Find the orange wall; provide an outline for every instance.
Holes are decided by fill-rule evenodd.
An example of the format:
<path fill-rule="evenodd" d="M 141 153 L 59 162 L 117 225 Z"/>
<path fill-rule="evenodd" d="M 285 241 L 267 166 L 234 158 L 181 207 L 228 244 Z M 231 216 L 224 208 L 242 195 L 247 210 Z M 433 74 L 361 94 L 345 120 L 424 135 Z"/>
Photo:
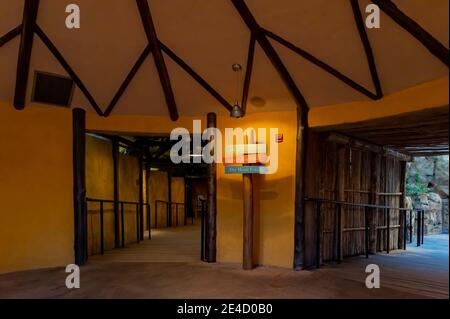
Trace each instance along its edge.
<path fill-rule="evenodd" d="M 168 199 L 168 177 L 167 172 L 163 171 L 150 171 L 149 180 L 149 189 L 148 189 L 150 201 L 151 226 L 154 227 L 155 225 L 155 210 L 156 200 L 167 201 Z M 158 212 L 157 221 L 158 227 L 165 227 L 167 220 L 167 207 L 165 203 L 158 202 Z"/>
<path fill-rule="evenodd" d="M 254 175 L 254 204 L 255 212 L 254 247 L 255 263 L 285 267 L 291 267 L 293 262 L 294 226 L 295 157 L 296 151 L 296 126 L 297 121 L 296 112 L 286 112 L 274 113 L 265 113 L 251 114 L 238 120 L 227 117 L 219 117 L 218 122 L 219 128 L 239 126 L 243 128 L 267 128 L 266 140 L 269 141 L 269 128 L 278 128 L 284 139 L 283 143 L 278 144 L 279 163 L 277 173 L 268 175 Z M 218 165 L 217 172 L 218 219 L 217 223 L 218 231 L 217 243 L 218 261 L 225 262 L 242 262 L 243 226 L 242 175 L 232 175 L 224 174 L 224 165 Z"/>
<path fill-rule="evenodd" d="M 72 151 L 71 110 L 29 105 L 24 111 L 15 111 L 11 103 L 0 103 L 0 273 L 18 270 L 65 265 L 73 261 Z M 279 171 L 275 175 L 257 176 L 255 182 L 259 203 L 256 207 L 256 261 L 263 264 L 291 267 L 293 258 L 294 182 L 296 120 L 295 112 L 248 114 L 244 119 L 232 119 L 227 116 L 218 116 L 218 127 L 278 127 L 284 135 L 284 142 L 279 145 L 280 161 Z M 309 122 L 312 127 L 364 120 L 448 104 L 448 76 L 387 96 L 381 100 L 313 108 L 310 113 Z M 225 175 L 222 166 L 218 164 L 218 260 L 222 262 L 240 262 L 242 258 L 242 212 L 241 175 Z M 91 130 L 134 133 L 167 133 L 178 125 L 191 130 L 193 119 L 201 119 L 204 125 L 205 117 L 183 117 L 174 123 L 166 116 L 111 116 L 105 119 L 89 112 L 87 116 L 87 128 Z"/>
<path fill-rule="evenodd" d="M 279 145 L 279 168 L 277 174 L 255 177 L 255 196 L 260 198 L 259 204 L 255 203 L 259 209 L 255 217 L 256 221 L 255 230 L 255 248 L 256 262 L 262 264 L 291 267 L 293 254 L 294 204 L 296 128 L 296 111 L 290 112 L 270 112 L 254 114 L 249 114 L 241 119 L 233 119 L 228 116 L 218 116 L 217 125 L 223 134 L 226 127 L 259 128 L 266 128 L 268 133 L 270 128 L 279 128 L 279 132 L 284 134 L 284 142 Z M 218 229 L 217 246 L 218 251 L 217 260 L 223 262 L 242 262 L 242 213 L 243 209 L 242 194 L 242 175 L 225 175 L 223 166 L 219 164 L 217 168 L 218 178 L 217 186 L 218 196 L 218 216 L 217 225 Z M 200 119 L 204 128 L 206 117 L 181 117 L 177 122 L 172 122 L 168 117 L 156 116 L 111 116 L 107 118 L 102 118 L 90 113 L 87 118 L 87 129 L 114 132 L 131 132 L 143 134 L 158 133 L 169 133 L 175 127 L 184 127 L 192 131 L 192 120 Z"/>
<path fill-rule="evenodd" d="M 112 144 L 110 141 L 87 135 L 86 138 L 86 185 L 87 197 L 98 199 L 112 200 L 114 196 L 114 189 L 113 184 L 114 180 L 113 171 Z M 119 199 L 125 201 L 138 202 L 138 187 L 139 169 L 137 157 L 119 154 Z M 90 254 L 98 254 L 100 251 L 100 218 L 99 203 L 88 203 L 88 246 Z M 112 249 L 114 246 L 114 211 L 112 203 L 104 203 L 104 217 L 105 249 Z M 125 237 L 126 243 L 130 243 L 136 241 L 136 209 L 135 205 L 128 205 L 124 205 Z M 145 223 L 145 213 L 144 215 L 144 225 Z"/>
<path fill-rule="evenodd" d="M 74 235 L 72 180 L 72 126 L 70 110 L 30 107 L 22 111 L 16 111 L 11 105 L 0 102 L 0 273 L 36 268 L 59 266 L 64 266 L 74 261 L 73 241 Z"/>

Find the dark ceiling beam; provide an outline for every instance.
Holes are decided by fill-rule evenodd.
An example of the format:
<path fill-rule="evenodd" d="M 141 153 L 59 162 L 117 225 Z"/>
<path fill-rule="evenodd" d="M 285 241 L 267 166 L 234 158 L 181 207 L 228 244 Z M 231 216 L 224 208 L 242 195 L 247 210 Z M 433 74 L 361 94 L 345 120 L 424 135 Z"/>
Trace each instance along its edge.
<path fill-rule="evenodd" d="M 247 60 L 245 77 L 243 87 L 243 91 L 241 103 L 243 113 L 246 114 L 248 96 L 252 73 L 254 56 L 255 54 L 255 41 L 256 43 L 255 35 L 252 31 L 251 33 L 250 40 L 249 44 Z"/>
<path fill-rule="evenodd" d="M 274 67 L 277 71 L 283 82 L 290 92 L 297 106 L 297 123 L 296 146 L 295 177 L 295 190 L 294 209 L 295 213 L 294 222 L 294 260 L 293 265 L 296 270 L 306 268 L 309 262 L 306 252 L 305 231 L 306 227 L 305 220 L 305 200 L 306 164 L 308 144 L 308 114 L 309 108 L 306 101 L 289 72 L 274 48 L 248 8 L 244 0 L 232 0 L 233 5 L 250 31 L 254 35 L 256 40 Z"/>
<path fill-rule="evenodd" d="M 435 56 L 448 67 L 449 65 L 449 50 L 441 43 L 428 32 L 423 28 L 416 22 L 401 11 L 392 1 L 388 0 L 371 0 L 375 4 L 386 14 L 400 26 L 403 28 L 419 41 Z"/>
<path fill-rule="evenodd" d="M 104 113 L 105 117 L 109 116 L 112 111 L 119 100 L 128 87 L 134 77 L 138 71 L 145 60 L 151 52 L 151 50 L 149 45 L 147 45 L 133 66 L 128 74 L 111 101 L 108 106 Z"/>
<path fill-rule="evenodd" d="M 91 94 L 78 76 L 52 42 L 38 25 L 36 25 L 35 31 L 38 36 L 61 65 L 69 75 L 83 93 L 94 109 L 98 115 L 103 116 L 103 112 L 102 111 Z"/>
<path fill-rule="evenodd" d="M 199 84 L 208 92 L 220 103 L 229 111 L 231 111 L 232 107 L 230 103 L 224 98 L 205 80 L 198 74 L 185 62 L 179 57 L 171 50 L 160 41 L 159 44 L 163 52 L 165 53 L 177 64 L 195 80 Z"/>
<path fill-rule="evenodd" d="M 438 156 L 447 155 L 450 153 L 447 151 L 445 152 L 417 152 L 409 153 L 411 156 L 416 157 Z"/>
<path fill-rule="evenodd" d="M 404 149 L 409 151 L 422 150 L 435 150 L 442 151 L 447 150 L 449 149 L 449 145 L 429 145 L 425 146 L 403 146 L 398 148 Z"/>
<path fill-rule="evenodd" d="M 300 108 L 306 112 L 309 110 L 307 103 L 281 59 L 267 38 L 264 32 L 259 25 L 243 0 L 231 0 L 234 6 L 249 29 L 254 35 L 257 41 L 279 74 L 281 78 L 294 98 L 299 108 Z"/>
<path fill-rule="evenodd" d="M 170 150 L 173 145 L 174 144 L 172 144 L 168 145 L 160 146 L 158 150 L 152 157 L 152 160 L 156 160 L 160 158 L 160 157 L 168 151 Z"/>
<path fill-rule="evenodd" d="M 21 34 L 22 30 L 22 25 L 20 25 L 15 28 L 11 30 L 2 36 L 0 38 L 0 47 L 1 47 L 13 39 L 17 36 Z"/>
<path fill-rule="evenodd" d="M 371 45 L 368 36 L 366 32 L 365 25 L 361 12 L 358 0 L 350 0 L 353 13 L 356 25 L 365 51 L 366 57 L 374 86 L 376 91 L 376 97 L 379 99 L 383 97 L 383 93 L 381 85 L 376 66 L 375 59 Z"/>
<path fill-rule="evenodd" d="M 268 30 L 263 30 L 269 38 L 271 38 L 289 49 L 296 53 L 310 62 L 324 70 L 343 82 L 352 88 L 367 96 L 372 99 L 377 99 L 377 95 L 362 86 L 343 74 L 326 63 L 317 58 L 311 54 L 300 48 L 288 41 Z"/>
<path fill-rule="evenodd" d="M 179 117 L 169 75 L 167 69 L 161 49 L 158 40 L 156 32 L 148 4 L 147 0 L 136 0 L 136 1 L 144 28 L 151 50 L 158 73 L 164 93 L 171 120 L 176 121 Z"/>
<path fill-rule="evenodd" d="M 410 145 L 408 144 L 403 145 L 400 147 L 407 148 L 425 148 L 436 147 L 440 147 L 448 149 L 449 147 L 448 143 L 440 143 L 431 145 L 429 144 L 420 144 L 414 143 Z"/>
<path fill-rule="evenodd" d="M 13 104 L 15 108 L 19 110 L 24 109 L 25 105 L 27 87 L 29 71 L 33 42 L 34 32 L 39 4 L 39 0 L 25 0 L 21 34 L 21 38 L 18 57 L 16 77 L 14 100 Z"/>
<path fill-rule="evenodd" d="M 133 141 L 127 139 L 123 137 L 118 135 L 114 135 L 99 133 L 98 135 L 102 136 L 112 141 L 114 139 L 116 139 L 118 142 L 123 144 L 127 146 L 128 147 L 137 149 L 141 148 L 141 145 Z"/>

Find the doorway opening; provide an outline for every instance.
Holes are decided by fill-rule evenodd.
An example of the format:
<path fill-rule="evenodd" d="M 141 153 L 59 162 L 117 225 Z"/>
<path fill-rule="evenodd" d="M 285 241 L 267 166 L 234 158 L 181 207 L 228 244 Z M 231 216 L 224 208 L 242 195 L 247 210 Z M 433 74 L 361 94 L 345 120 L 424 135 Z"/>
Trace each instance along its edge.
<path fill-rule="evenodd" d="M 171 147 L 178 141 L 171 141 L 168 135 L 114 135 L 96 132 L 86 134 L 86 180 L 87 246 L 88 256 L 95 259 L 102 258 L 109 260 L 125 261 L 172 262 L 188 262 L 204 260 L 204 223 L 206 211 L 207 179 L 207 163 L 184 163 L 174 164 L 170 158 Z"/>
<path fill-rule="evenodd" d="M 425 156 L 415 157 L 413 161 L 407 164 L 406 171 L 406 206 L 412 208 L 425 210 L 422 220 L 423 235 L 426 236 L 448 234 L 449 224 L 448 218 L 449 176 L 449 155 L 439 155 L 437 156 Z M 413 214 L 411 221 L 412 228 L 410 233 L 415 237 L 417 234 L 417 217 Z M 412 240 L 413 244 L 416 241 Z"/>

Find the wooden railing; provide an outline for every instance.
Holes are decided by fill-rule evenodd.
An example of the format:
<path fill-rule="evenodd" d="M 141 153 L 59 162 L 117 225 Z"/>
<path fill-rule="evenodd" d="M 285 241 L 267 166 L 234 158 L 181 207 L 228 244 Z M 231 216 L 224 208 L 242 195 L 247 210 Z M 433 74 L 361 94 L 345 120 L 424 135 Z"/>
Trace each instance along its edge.
<path fill-rule="evenodd" d="M 402 213 L 403 223 L 403 249 L 406 250 L 406 244 L 407 232 L 409 229 L 409 241 L 412 242 L 413 229 L 412 222 L 412 212 L 416 211 L 417 227 L 417 247 L 424 243 L 424 209 L 404 208 L 370 204 L 360 204 L 341 201 L 318 198 L 305 198 L 305 201 L 314 203 L 315 207 L 316 229 L 316 240 L 315 244 L 316 256 L 315 264 L 316 268 L 320 268 L 321 252 L 321 208 L 322 204 L 330 204 L 337 205 L 337 220 L 340 221 L 341 219 L 342 206 L 347 206 L 364 208 L 364 227 L 360 230 L 364 230 L 364 252 L 367 259 L 369 256 L 369 246 L 370 236 L 368 219 L 373 209 L 381 209 L 385 211 L 387 215 L 387 225 L 381 228 L 386 229 L 386 252 L 389 253 L 390 247 L 390 229 L 392 228 L 390 224 L 390 211 L 395 210 Z M 337 262 L 341 262 L 341 254 L 342 234 L 341 223 L 338 221 L 337 230 Z M 407 215 L 409 212 L 409 226 L 407 226 Z"/>
<path fill-rule="evenodd" d="M 171 220 L 172 212 L 172 208 L 175 204 L 175 226 L 179 226 L 179 220 L 178 207 L 182 206 L 184 209 L 185 205 L 184 203 L 174 202 L 170 202 L 170 206 L 168 201 L 162 200 L 155 200 L 155 228 L 158 228 L 158 203 L 164 203 L 166 206 L 166 227 L 171 227 L 172 225 L 172 218 Z M 186 211 L 185 211 L 183 223 L 183 225 L 187 225 L 187 220 Z M 192 222 L 193 224 L 193 219 Z"/>
<path fill-rule="evenodd" d="M 149 239 L 151 239 L 150 213 L 150 205 L 147 203 L 143 203 L 128 201 L 119 201 L 100 199 L 86 198 L 86 206 L 85 204 L 86 214 L 88 213 L 87 204 L 90 202 L 99 203 L 100 209 L 100 252 L 102 256 L 104 253 L 104 203 L 110 203 L 118 205 L 120 208 L 121 242 L 122 249 L 125 247 L 125 232 L 124 209 L 124 205 L 130 205 L 135 206 L 136 210 L 136 240 L 138 244 L 143 236 L 140 229 L 140 205 L 146 208 L 147 220 L 147 225 L 149 232 Z"/>

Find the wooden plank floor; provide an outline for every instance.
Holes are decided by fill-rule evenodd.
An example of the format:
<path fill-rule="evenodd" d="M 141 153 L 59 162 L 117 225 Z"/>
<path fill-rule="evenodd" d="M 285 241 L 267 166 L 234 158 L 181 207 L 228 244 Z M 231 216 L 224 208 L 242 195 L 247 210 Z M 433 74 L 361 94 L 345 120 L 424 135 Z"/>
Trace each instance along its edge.
<path fill-rule="evenodd" d="M 177 227 L 152 229 L 152 239 L 148 240 L 148 232 L 145 233 L 144 240 L 137 244 L 131 244 L 123 249 L 117 249 L 106 251 L 103 256 L 97 255 L 88 257 L 90 261 L 101 262 L 103 261 L 108 262 L 114 261 L 115 262 L 194 262 L 200 260 L 200 225 L 196 223 L 191 225 Z"/>
<path fill-rule="evenodd" d="M 151 241 L 147 240 L 138 245 L 132 245 L 128 248 L 110 251 L 104 256 L 91 257 L 86 265 L 81 268 L 81 289 L 67 289 L 65 285 L 67 274 L 64 267 L 26 271 L 0 275 L 0 298 L 196 298 L 366 298 L 370 299 L 385 298 L 439 298 L 448 299 L 448 261 L 449 236 L 445 235 L 425 236 L 425 245 L 418 247 L 409 244 L 407 251 L 395 251 L 390 254 L 378 254 L 367 259 L 363 257 L 345 258 L 341 264 L 327 265 L 317 270 L 297 272 L 287 268 L 267 267 L 259 267 L 251 271 L 243 271 L 240 264 L 216 263 L 206 263 L 199 261 L 199 226 L 190 226 L 168 229 L 159 229 Z M 365 267 L 369 264 L 377 264 L 380 268 L 381 289 L 368 289 L 365 285 L 366 274 Z"/>
<path fill-rule="evenodd" d="M 407 245 L 407 251 L 397 250 L 393 251 L 389 254 L 381 253 L 371 256 L 367 259 L 363 257 L 357 257 L 347 258 L 339 265 L 329 265 L 320 270 L 342 279 L 364 282 L 365 278 L 368 275 L 362 271 L 367 264 L 377 264 L 380 269 L 380 284 L 382 288 L 394 289 L 394 290 L 427 298 L 449 298 L 449 235 L 447 234 L 425 236 L 424 246 L 416 247 L 415 238 L 412 243 Z"/>

